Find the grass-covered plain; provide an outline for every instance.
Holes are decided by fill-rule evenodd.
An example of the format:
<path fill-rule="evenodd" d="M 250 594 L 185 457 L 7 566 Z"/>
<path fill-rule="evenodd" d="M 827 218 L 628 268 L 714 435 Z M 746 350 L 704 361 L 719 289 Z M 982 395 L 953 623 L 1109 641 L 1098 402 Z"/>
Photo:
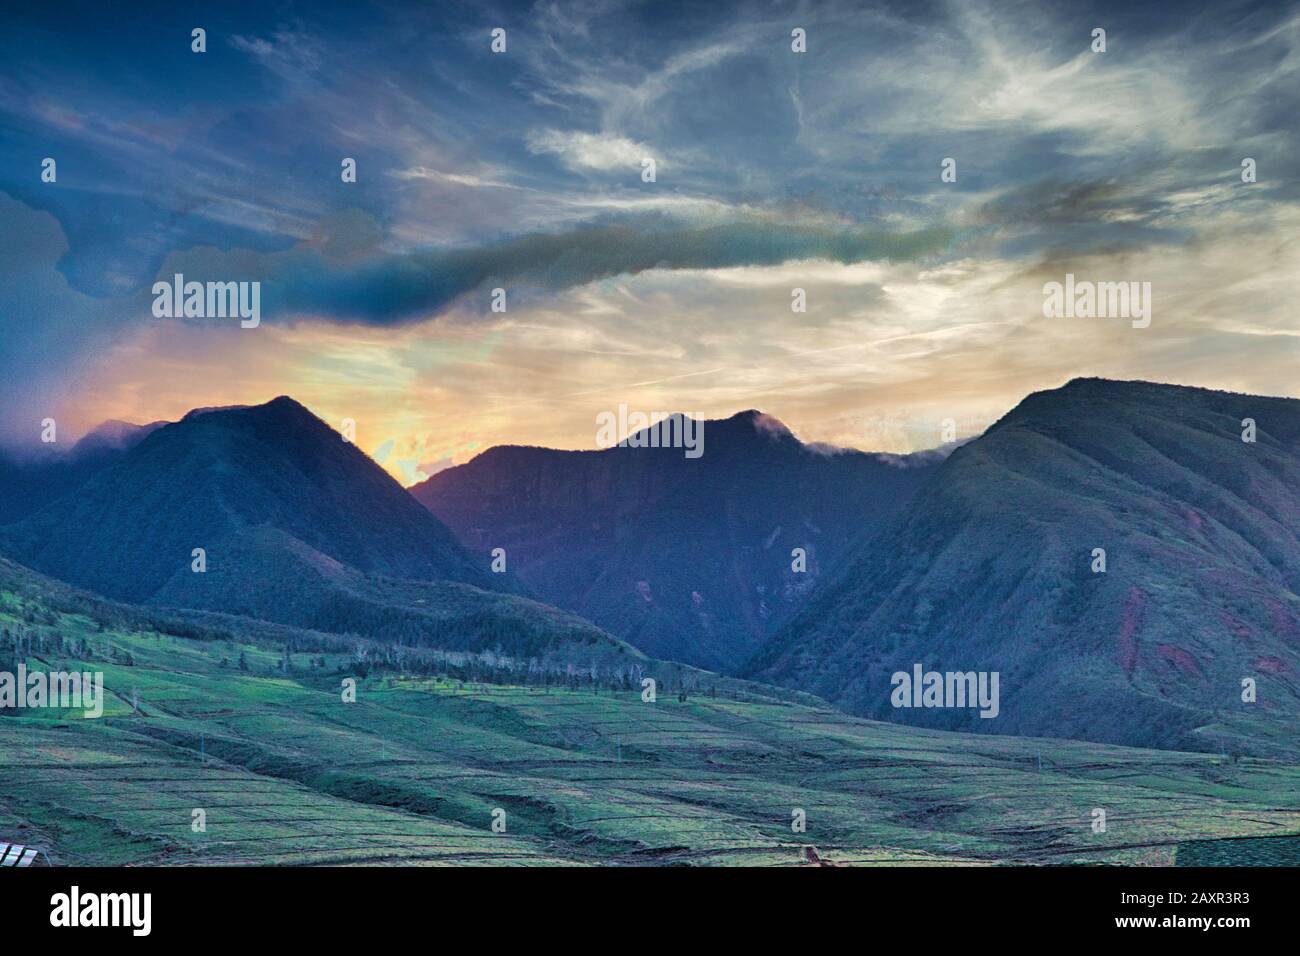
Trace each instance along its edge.
<path fill-rule="evenodd" d="M 738 688 L 642 701 L 640 692 L 491 685 L 377 669 L 358 681 L 356 703 L 343 703 L 341 684 L 354 660 L 345 652 L 296 656 L 285 674 L 279 647 L 254 640 L 187 638 L 44 605 L 26 593 L 0 589 L 0 627 L 21 628 L 38 611 L 42 633 L 61 635 L 61 653 L 28 656 L 27 666 L 103 671 L 108 698 L 102 718 L 26 709 L 0 719 L 0 841 L 40 846 L 55 864 L 456 864 L 647 863 L 789 865 L 804 862 L 804 846 L 840 864 L 1172 863 L 1182 842 L 1300 834 L 1300 768 L 1282 762 L 1044 740 L 946 733 L 855 719 L 819 706 L 751 695 Z M 1106 832 L 1093 832 L 1093 808 L 1106 810 Z M 806 813 L 806 833 L 791 831 L 795 808 Z M 506 833 L 491 831 L 495 809 L 505 810 Z M 192 829 L 195 809 L 206 813 L 206 832 Z"/>

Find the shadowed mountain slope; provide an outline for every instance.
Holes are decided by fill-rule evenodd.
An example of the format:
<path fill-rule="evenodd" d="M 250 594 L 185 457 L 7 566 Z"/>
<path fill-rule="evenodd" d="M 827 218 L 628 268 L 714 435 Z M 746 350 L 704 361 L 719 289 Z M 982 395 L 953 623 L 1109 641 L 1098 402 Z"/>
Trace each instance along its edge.
<path fill-rule="evenodd" d="M 987 732 L 1060 736 L 1139 745 L 1295 751 L 1300 710 L 1300 402 L 1164 385 L 1086 379 L 1030 396 L 978 439 L 952 453 L 888 532 L 862 550 L 752 661 L 745 674 L 820 694 L 855 713 L 906 722 Z M 890 675 L 918 664 L 937 671 L 1000 671 L 1001 714 L 985 720 L 969 709 L 894 708 Z M 1242 702 L 1244 678 L 1256 682 L 1258 701 Z M 1242 442 L 1244 418 L 1256 422 L 1257 442 Z M 1093 573 L 1094 549 L 1105 549 L 1106 571 Z"/>
<path fill-rule="evenodd" d="M 153 432 L 167 423 L 159 421 L 146 425 L 137 425 L 117 420 L 108 420 L 76 442 L 68 452 L 62 452 L 59 445 L 39 443 L 39 434 L 33 432 L 30 456 L 19 458 L 0 452 L 0 525 L 16 522 L 34 513 L 52 501 L 75 490 Z"/>
<path fill-rule="evenodd" d="M 427 580 L 450 580 L 494 587 L 484 563 L 474 563 L 444 526 L 429 515 L 382 469 L 295 401 L 283 397 L 257 407 L 194 413 L 153 433 L 71 495 L 59 499 L 6 531 L 15 558 L 36 569 L 116 598 L 138 602 L 148 601 L 167 584 L 171 598 L 183 599 L 203 592 L 202 576 L 190 571 L 192 549 L 205 548 L 209 568 L 224 561 L 223 550 L 237 537 L 259 527 L 277 529 L 318 553 L 363 573 Z"/>
<path fill-rule="evenodd" d="M 902 507 L 942 456 L 893 457 L 806 446 L 778 421 L 754 410 L 727 419 L 703 422 L 703 455 L 692 459 L 681 448 L 621 447 L 585 452 L 513 446 L 494 447 L 464 465 L 443 471 L 412 489 L 412 493 L 486 560 L 493 548 L 505 548 L 509 567 L 543 599 L 581 614 L 649 654 L 725 671 L 742 664 L 792 611 L 856 537 L 870 533 Z M 806 551 L 806 571 L 793 571 L 795 548 Z"/>
<path fill-rule="evenodd" d="M 493 648 L 518 656 L 533 656 L 559 648 L 626 655 L 632 650 L 582 619 L 517 595 L 522 586 L 509 574 L 494 574 L 467 553 L 451 533 L 377 465 L 295 401 L 281 397 L 262 406 L 196 412 L 153 433 L 83 483 L 24 520 L 0 530 L 0 549 L 31 568 L 115 599 L 157 606 L 193 609 L 405 644 L 454 648 Z M 193 571 L 193 549 L 205 550 L 206 571 Z"/>

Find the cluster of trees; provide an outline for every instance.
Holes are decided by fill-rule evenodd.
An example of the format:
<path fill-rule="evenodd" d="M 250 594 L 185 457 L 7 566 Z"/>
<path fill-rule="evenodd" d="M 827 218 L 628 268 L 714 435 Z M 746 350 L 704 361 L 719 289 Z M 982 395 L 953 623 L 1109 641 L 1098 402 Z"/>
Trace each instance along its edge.
<path fill-rule="evenodd" d="M 98 644 L 83 638 L 71 638 L 42 626 L 16 624 L 0 627 L 0 673 L 17 674 L 18 665 L 33 659 L 49 662 L 49 670 L 64 671 L 72 669 L 68 661 L 106 661 L 125 666 L 134 666 L 135 662 L 131 651 L 112 645 L 107 639 Z M 0 707 L 0 717 L 16 716 L 20 713 L 16 708 Z M 36 615 L 25 619 L 47 621 L 44 616 Z"/>
<path fill-rule="evenodd" d="M 32 658 L 63 660 L 107 662 L 123 666 L 135 666 L 133 654 L 127 649 L 116 646 L 107 638 L 96 640 L 83 637 L 69 637 L 59 632 L 39 627 L 18 625 L 0 627 L 0 671 L 13 672 L 19 662 Z M 67 669 L 60 665 L 57 669 Z"/>
<path fill-rule="evenodd" d="M 580 665 L 558 653 L 539 657 L 520 658 L 504 654 L 501 648 L 472 652 L 382 644 L 357 643 L 349 660 L 336 665 L 336 673 L 365 677 L 373 674 L 444 679 L 462 684 L 526 686 L 544 690 L 642 692 L 644 678 L 654 679 L 656 695 L 674 695 L 684 703 L 693 693 L 717 697 L 716 681 L 708 680 L 712 676 L 678 664 L 631 660 L 622 660 L 603 664 L 595 660 Z M 729 696 L 738 697 L 734 688 Z"/>
<path fill-rule="evenodd" d="M 433 612 L 392 604 L 382 604 L 360 599 L 333 599 L 313 614 L 310 626 L 316 629 L 344 635 L 362 635 L 375 640 L 410 647 L 448 647 L 469 651 L 478 651 L 504 646 L 520 657 L 536 657 L 564 644 L 590 645 L 599 640 L 597 631 L 545 618 L 535 620 L 511 605 L 511 598 L 479 593 L 476 597 L 477 607 L 455 607 L 448 598 L 449 606 Z M 481 607 L 483 601 L 491 602 L 488 607 Z"/>
<path fill-rule="evenodd" d="M 557 650 L 541 656 L 521 657 L 505 654 L 500 646 L 483 651 L 460 651 L 351 638 L 350 647 L 337 635 L 300 632 L 282 644 L 275 666 L 259 665 L 256 671 L 266 674 L 303 675 L 329 670 L 332 658 L 334 673 L 360 678 L 383 676 L 441 679 L 459 684 L 527 686 L 544 690 L 642 692 L 644 678 L 654 679 L 656 695 L 671 695 L 684 702 L 696 694 L 717 697 L 718 689 L 712 676 L 681 665 L 621 658 L 605 664 L 594 660 L 580 665 Z M 246 672 L 254 670 L 242 648 L 235 659 L 225 655 L 220 666 Z M 727 696 L 740 697 L 734 688 Z"/>
<path fill-rule="evenodd" d="M 611 647 L 592 636 L 599 633 L 568 622 L 534 618 L 506 607 L 451 608 L 447 618 L 403 608 L 348 601 L 345 613 L 352 625 L 375 623 L 381 634 L 362 629 L 341 633 L 290 628 L 257 621 L 225 618 L 200 612 L 174 612 L 126 607 L 71 590 L 30 602 L 20 597 L 16 615 L 26 623 L 0 628 L 0 670 L 14 670 L 18 661 L 33 657 L 109 662 L 130 667 L 136 663 L 130 651 L 114 645 L 105 632 L 111 629 L 160 634 L 164 640 L 184 639 L 226 643 L 232 652 L 221 658 L 221 666 L 247 673 L 311 674 L 329 671 L 363 678 L 375 674 L 445 679 L 462 684 L 530 686 L 544 690 L 642 692 L 644 678 L 654 679 L 656 695 L 676 696 L 682 702 L 697 694 L 718 696 L 715 677 L 686 666 L 634 658 L 621 647 Z M 96 622 L 98 633 L 73 637 L 58 632 L 62 612 L 81 614 Z M 278 647 L 278 660 L 271 666 L 250 663 L 245 646 Z M 591 656 L 581 665 L 574 656 L 591 646 Z M 733 686 L 726 695 L 740 697 Z"/>

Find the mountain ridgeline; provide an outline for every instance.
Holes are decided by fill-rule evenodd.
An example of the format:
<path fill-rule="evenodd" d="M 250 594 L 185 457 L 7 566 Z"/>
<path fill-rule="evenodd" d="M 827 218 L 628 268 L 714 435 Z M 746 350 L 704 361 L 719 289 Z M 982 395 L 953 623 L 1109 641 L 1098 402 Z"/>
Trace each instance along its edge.
<path fill-rule="evenodd" d="M 1030 396 L 978 439 L 954 451 L 883 536 L 847 559 L 843 572 L 793 618 L 744 671 L 750 676 L 811 691 L 856 714 L 955 729 L 1199 749 L 1296 750 L 1300 699 L 1300 402 L 1163 385 L 1086 379 Z M 891 701 L 891 675 L 920 663 L 927 671 L 999 671 L 1001 703 L 997 719 L 983 719 L 971 708 L 896 708 Z"/>
<path fill-rule="evenodd" d="M 802 602 L 851 544 L 877 530 L 904 506 L 942 457 L 937 453 L 898 457 L 804 445 L 778 420 L 749 410 L 725 420 L 703 422 L 703 455 L 693 459 L 677 448 L 619 446 L 598 451 L 568 451 L 516 446 L 494 447 L 461 466 L 445 470 L 411 489 L 414 496 L 451 527 L 468 547 L 487 556 L 493 548 L 505 548 L 508 566 L 544 600 L 578 613 L 651 655 L 729 672 L 740 666 Z"/>
<path fill-rule="evenodd" d="M 197 410 L 175 424 L 111 427 L 73 454 L 0 469 L 0 553 L 44 574 L 111 598 L 237 628 L 286 627 L 374 642 L 492 653 L 569 668 L 673 660 L 817 695 L 854 714 L 945 729 L 1275 756 L 1300 754 L 1300 401 L 1146 383 L 1083 379 L 1028 397 L 983 435 L 951 452 L 896 457 L 806 446 L 777 421 L 754 411 L 704 423 L 704 455 L 693 459 L 678 448 L 622 447 L 583 452 L 499 446 L 408 491 L 324 423 L 287 397 L 256 407 Z M 996 717 L 970 705 L 899 707 L 893 676 L 922 671 L 999 676 Z M 494 548 L 506 549 L 508 573 L 489 571 Z M 193 570 L 195 548 L 205 549 L 206 571 Z"/>
<path fill-rule="evenodd" d="M 525 589 L 511 575 L 490 573 L 487 560 L 473 559 L 450 532 L 374 462 L 295 401 L 282 397 L 260 406 L 196 411 L 120 450 L 69 491 L 0 531 L 0 550 L 30 568 L 115 599 L 134 603 L 218 612 L 325 631 L 452 648 L 501 647 L 506 653 L 536 655 L 561 644 L 626 654 L 632 650 L 586 622 L 517 595 Z M 202 549 L 202 571 L 196 570 L 194 549 Z"/>

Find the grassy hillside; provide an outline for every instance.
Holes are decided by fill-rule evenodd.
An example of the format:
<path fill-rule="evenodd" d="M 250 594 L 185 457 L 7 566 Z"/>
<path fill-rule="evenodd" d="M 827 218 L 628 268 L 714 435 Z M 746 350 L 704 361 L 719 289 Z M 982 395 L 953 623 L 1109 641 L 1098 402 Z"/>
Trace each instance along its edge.
<path fill-rule="evenodd" d="M 583 863 L 797 864 L 808 844 L 838 863 L 1171 862 L 1184 842 L 1300 834 L 1300 767 L 1278 762 L 1042 740 L 963 735 L 864 721 L 735 681 L 692 682 L 664 672 L 657 701 L 645 704 L 636 691 L 584 684 L 580 673 L 545 684 L 486 684 L 470 679 L 481 658 L 447 656 L 440 674 L 416 674 L 412 660 L 360 658 L 353 647 L 322 644 L 284 657 L 283 637 L 294 634 L 303 648 L 313 635 L 260 623 L 240 637 L 237 619 L 198 615 L 179 625 L 85 597 L 6 566 L 0 578 L 0 630 L 19 637 L 27 665 L 101 670 L 111 697 L 100 720 L 44 711 L 0 718 L 0 840 L 40 846 L 56 864 Z M 361 674 L 355 704 L 342 703 L 339 682 L 347 674 Z M 1107 809 L 1108 831 L 1094 835 L 1090 825 L 1093 807 Z M 792 809 L 807 811 L 807 833 L 790 831 Z M 507 833 L 491 833 L 492 811 L 505 810 Z M 194 809 L 206 811 L 206 833 L 191 830 Z"/>

